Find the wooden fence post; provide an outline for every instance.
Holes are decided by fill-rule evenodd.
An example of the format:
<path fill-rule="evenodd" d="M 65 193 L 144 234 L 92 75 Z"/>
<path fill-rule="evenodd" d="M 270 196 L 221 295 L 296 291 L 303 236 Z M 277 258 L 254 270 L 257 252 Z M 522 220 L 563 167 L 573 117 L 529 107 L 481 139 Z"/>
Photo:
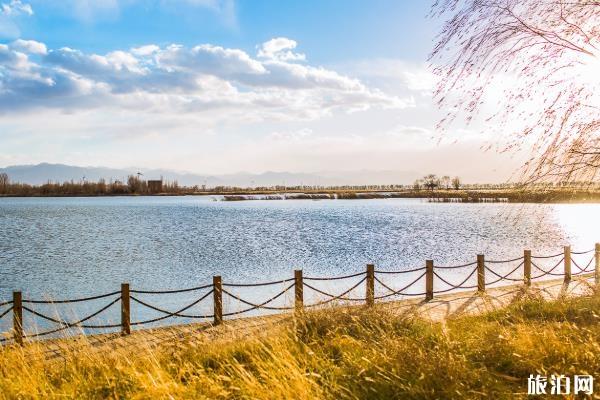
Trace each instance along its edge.
<path fill-rule="evenodd" d="M 304 308 L 303 301 L 303 270 L 294 270 L 294 279 L 295 285 L 294 283 L 295 293 L 295 312 L 298 314 L 302 313 Z"/>
<path fill-rule="evenodd" d="M 18 291 L 13 293 L 13 318 L 14 342 L 20 345 L 23 345 L 23 321 L 22 298 L 22 292 Z"/>
<path fill-rule="evenodd" d="M 223 320 L 223 314 L 222 291 L 222 280 L 221 276 L 213 276 L 213 288 L 214 310 L 214 320 L 213 325 L 217 326 L 218 325 L 222 324 Z"/>
<path fill-rule="evenodd" d="M 600 283 L 600 243 L 596 243 L 595 246 L 595 283 L 598 284 Z"/>
<path fill-rule="evenodd" d="M 564 282 L 570 282 L 572 277 L 571 270 L 571 247 L 569 246 L 565 246 L 564 249 Z"/>
<path fill-rule="evenodd" d="M 128 335 L 131 333 L 130 312 L 130 288 L 128 283 L 122 283 L 121 286 L 121 329 L 123 335 Z"/>
<path fill-rule="evenodd" d="M 366 277 L 366 303 L 369 307 L 374 305 L 374 283 L 375 273 L 373 264 L 367 264 Z"/>
<path fill-rule="evenodd" d="M 478 256 L 477 254 L 477 282 L 478 292 L 485 292 L 485 265 L 484 256 L 483 254 L 479 254 Z"/>
<path fill-rule="evenodd" d="M 433 260 L 426 260 L 426 293 L 425 300 L 428 301 L 433 299 L 433 285 L 434 271 L 434 267 Z"/>
<path fill-rule="evenodd" d="M 527 287 L 531 285 L 531 250 L 524 250 L 524 283 Z"/>

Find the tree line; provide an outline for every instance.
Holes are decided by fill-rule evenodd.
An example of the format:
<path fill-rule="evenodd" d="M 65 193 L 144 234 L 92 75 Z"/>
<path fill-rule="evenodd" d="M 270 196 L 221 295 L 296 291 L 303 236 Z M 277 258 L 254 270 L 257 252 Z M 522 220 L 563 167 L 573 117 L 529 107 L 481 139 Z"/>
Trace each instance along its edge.
<path fill-rule="evenodd" d="M 222 185 L 211 187 L 205 185 L 183 186 L 179 185 L 177 181 L 169 181 L 161 180 L 161 186 L 159 191 L 138 175 L 130 175 L 126 181 L 101 179 L 96 182 L 88 181 L 84 179 L 80 181 L 50 182 L 39 185 L 34 185 L 17 182 L 12 182 L 6 173 L 0 173 L 0 196 L 101 196 L 124 195 L 145 195 L 168 194 L 173 195 L 196 194 L 244 194 L 274 192 L 303 192 L 312 193 L 343 192 L 397 192 L 442 191 L 459 190 L 463 191 L 492 190 L 507 190 L 520 191 L 524 189 L 523 185 L 518 183 L 470 184 L 463 183 L 460 177 L 438 176 L 434 174 L 428 174 L 408 185 L 399 184 L 373 185 L 280 185 L 253 187 L 231 186 Z M 600 189 L 599 183 L 583 182 L 564 182 L 558 183 L 552 182 L 527 184 L 528 191 L 555 189 Z"/>
<path fill-rule="evenodd" d="M 49 182 L 39 185 L 34 185 L 17 182 L 12 182 L 7 174 L 3 172 L 0 175 L 0 195 L 17 196 L 82 196 L 139 195 L 154 194 L 146 181 L 135 175 L 128 176 L 127 181 L 115 180 L 109 180 L 101 179 L 95 182 L 84 180 L 77 182 L 73 181 L 57 182 Z M 182 194 L 186 189 L 180 186 L 177 181 L 163 181 L 160 193 L 171 194 Z"/>
<path fill-rule="evenodd" d="M 448 190 L 452 189 L 457 190 L 461 189 L 462 183 L 460 177 L 456 176 L 452 178 L 448 175 L 440 177 L 434 174 L 429 174 L 421 178 L 416 180 L 413 184 L 413 189 L 416 190 L 427 189 L 431 191 L 438 189 Z"/>

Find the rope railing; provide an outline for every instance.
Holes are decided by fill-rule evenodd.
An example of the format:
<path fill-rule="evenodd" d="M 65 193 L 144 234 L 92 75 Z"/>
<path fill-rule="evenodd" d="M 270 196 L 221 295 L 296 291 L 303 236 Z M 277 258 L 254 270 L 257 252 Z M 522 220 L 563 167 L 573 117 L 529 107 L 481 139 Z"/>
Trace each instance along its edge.
<path fill-rule="evenodd" d="M 133 296 L 130 296 L 130 299 L 139 304 L 145 307 L 150 309 L 161 313 L 167 315 L 165 319 L 171 317 L 178 317 L 196 319 L 207 318 L 212 317 L 212 315 L 206 316 L 207 315 L 184 314 L 180 314 L 183 312 L 200 303 L 201 302 L 213 293 L 212 289 L 198 299 L 194 300 L 193 302 L 174 312 L 168 311 L 158 307 L 150 304 Z M 133 322 L 132 325 L 138 325 L 150 322 L 137 321 L 139 322 Z"/>
<path fill-rule="evenodd" d="M 104 324 L 98 325 L 82 324 L 85 322 L 99 315 L 121 300 L 121 298 L 120 296 L 98 310 L 79 320 L 74 322 L 68 322 L 48 316 L 42 313 L 36 311 L 24 305 L 22 309 L 38 317 L 59 325 L 59 328 L 33 334 L 25 335 L 22 337 L 27 338 L 31 338 L 44 336 L 60 332 L 75 327 L 85 329 L 104 329 L 120 327 L 120 324 Z"/>
<path fill-rule="evenodd" d="M 241 298 L 223 289 L 223 293 L 225 293 L 229 296 L 245 304 L 251 306 L 245 309 L 221 314 L 225 317 L 239 315 L 259 309 L 274 310 L 290 310 L 294 307 L 281 307 L 265 306 L 280 297 L 284 294 L 288 292 L 291 288 L 296 286 L 296 283 L 292 284 L 292 285 L 260 304 L 255 304 Z"/>
<path fill-rule="evenodd" d="M 12 306 L 8 308 L 1 313 L 0 314 L 0 319 L 1 319 L 13 310 L 13 307 Z"/>
<path fill-rule="evenodd" d="M 587 272 L 591 272 L 591 270 L 588 270 L 595 258 L 595 256 L 592 256 L 592 257 L 588 262 L 584 268 L 580 267 L 578 263 L 573 259 L 572 258 L 572 262 L 579 270 L 579 272 L 577 273 L 572 274 L 574 275 L 581 274 Z"/>
<path fill-rule="evenodd" d="M 509 263 L 521 260 L 525 259 L 524 258 L 524 256 L 520 256 L 512 259 L 506 260 L 486 260 L 486 263 L 494 264 L 498 264 Z"/>
<path fill-rule="evenodd" d="M 201 290 L 212 287 L 212 285 L 209 284 L 205 285 L 183 289 L 161 290 L 133 290 L 129 291 L 132 293 L 143 294 L 167 294 L 184 293 L 188 292 Z"/>
<path fill-rule="evenodd" d="M 325 281 L 341 280 L 361 276 L 366 274 L 367 273 L 363 271 L 358 273 L 341 276 L 329 278 L 325 277 L 303 277 L 304 280 Z"/>
<path fill-rule="evenodd" d="M 556 253 L 558 254 L 542 256 L 538 256 L 532 255 L 531 258 L 538 259 L 546 259 L 553 258 L 557 257 L 562 256 L 565 254 L 563 253 Z"/>
<path fill-rule="evenodd" d="M 590 249 L 590 250 L 578 252 L 572 251 L 571 254 L 580 255 L 588 254 L 596 251 L 594 250 L 596 249 Z"/>
<path fill-rule="evenodd" d="M 477 264 L 476 260 L 475 262 L 467 263 L 459 265 L 449 266 L 437 266 L 436 264 L 436 268 L 441 269 L 453 269 L 464 268 L 472 266 Z"/>
<path fill-rule="evenodd" d="M 32 304 L 59 304 L 76 303 L 96 300 L 116 295 L 120 293 L 121 292 L 117 291 L 113 292 L 104 294 L 81 298 L 72 299 L 52 300 L 41 300 L 23 299 L 22 302 Z"/>
<path fill-rule="evenodd" d="M 532 261 L 531 264 L 536 268 L 542 272 L 543 273 L 537 276 L 533 277 L 531 278 L 533 279 L 537 279 L 544 276 L 548 275 L 555 276 L 560 276 L 564 274 L 556 273 L 552 272 L 565 261 L 563 257 L 562 259 L 558 261 L 555 265 L 548 270 L 545 270 Z"/>
<path fill-rule="evenodd" d="M 419 268 L 415 268 L 406 270 L 394 271 L 389 271 L 375 270 L 375 273 L 382 274 L 402 274 L 415 272 L 424 270 L 427 268 L 425 267 L 421 267 Z"/>
<path fill-rule="evenodd" d="M 330 297 L 330 299 L 308 305 L 305 305 L 305 307 L 314 307 L 323 305 L 331 303 L 333 301 L 339 300 L 355 302 L 353 301 L 365 301 L 367 298 L 358 298 L 344 297 L 349 293 L 355 289 L 361 284 L 367 280 L 366 276 L 354 285 L 339 295 L 334 295 L 321 290 L 311 285 L 304 283 L 304 287 L 305 286 L 323 295 Z"/>
<path fill-rule="evenodd" d="M 266 305 L 272 302 L 286 293 L 296 285 L 294 283 L 286 288 L 282 291 L 260 304 L 255 304 L 243 299 L 236 295 L 231 293 L 223 288 L 223 293 L 224 293 L 238 301 L 249 306 L 254 307 L 254 309 L 279 310 L 289 310 L 293 307 L 286 307 L 268 306 Z"/>
<path fill-rule="evenodd" d="M 278 284 L 283 284 L 294 281 L 294 278 L 291 278 L 287 279 L 275 281 L 250 284 L 236 283 L 223 283 L 222 285 L 225 287 L 255 287 L 270 286 Z M 304 278 L 307 279 L 311 279 L 309 278 Z M 336 279 L 340 279 L 342 278 L 338 278 Z"/>
<path fill-rule="evenodd" d="M 549 276 L 564 276 L 564 281 L 569 282 L 573 276 L 589 274 L 593 272 L 596 284 L 600 284 L 600 244 L 596 244 L 595 248 L 587 251 L 571 251 L 570 246 L 565 246 L 563 252 L 551 255 L 533 255 L 526 249 L 523 256 L 501 260 L 485 260 L 484 255 L 478 255 L 476 261 L 455 265 L 434 265 L 433 260 L 427 260 L 424 267 L 393 270 L 381 270 L 370 264 L 361 272 L 332 277 L 303 276 L 302 270 L 296 270 L 293 278 L 254 283 L 224 283 L 220 276 L 213 277 L 213 283 L 182 289 L 154 290 L 130 289 L 129 284 L 122 284 L 120 291 L 79 298 L 51 300 L 23 298 L 21 292 L 13 292 L 13 300 L 0 302 L 0 320 L 12 313 L 13 317 L 12 335 L 5 333 L 0 339 L 0 343 L 10 343 L 23 344 L 24 340 L 45 337 L 74 328 L 94 330 L 121 328 L 121 334 L 130 334 L 132 326 L 145 326 L 174 317 L 201 320 L 212 320 L 212 326 L 222 324 L 225 317 L 232 317 L 256 311 L 286 312 L 292 310 L 301 311 L 305 309 L 323 306 L 337 301 L 354 302 L 364 302 L 371 307 L 376 300 L 380 301 L 397 296 L 425 296 L 426 302 L 435 296 L 457 290 L 475 289 L 479 292 L 485 292 L 486 285 L 493 285 L 502 282 L 523 282 L 527 287 L 534 280 Z M 102 307 L 75 321 L 68 321 L 60 317 L 53 317 L 35 309 L 31 305 L 56 305 L 90 302 L 112 297 L 117 296 Z M 199 291 L 208 289 L 208 291 L 175 311 L 171 311 L 150 302 L 137 295 L 174 295 Z M 263 301 L 254 301 L 232 292 L 232 288 L 262 288 L 283 284 L 283 289 Z M 40 332 L 26 333 L 23 328 L 23 316 L 24 312 L 58 327 Z M 308 282 L 335 282 L 353 278 L 361 279 L 339 294 L 331 293 Z M 92 323 L 87 322 L 121 302 L 121 323 Z M 140 308 L 160 313 L 158 317 L 131 321 L 131 302 Z M 193 313 L 188 310 L 208 299 L 212 296 L 212 313 Z M 223 310 L 223 295 L 248 307 L 238 310 Z M 294 306 L 285 301 L 280 305 L 272 304 L 294 288 Z M 572 255 L 585 255 L 591 253 L 593 257 L 582 267 Z M 390 276 L 396 280 L 400 274 L 406 282 L 387 283 L 376 275 Z M 561 258 L 549 268 L 539 265 L 540 261 L 557 258 Z M 454 278 L 464 274 L 457 283 L 440 273 L 451 270 Z M 349 295 L 364 284 L 366 289 L 365 296 Z M 312 302 L 305 305 L 304 288 L 313 291 L 309 297 Z M 494 278 L 486 282 L 485 273 L 491 274 Z M 469 280 L 476 277 L 477 284 L 468 284 Z M 520 270 L 524 271 L 521 277 L 514 275 Z M 573 264 L 577 270 L 574 274 L 570 268 Z M 446 286 L 436 287 L 436 281 Z M 376 296 L 376 284 L 381 288 Z M 538 270 L 539 274 L 532 274 L 532 269 Z M 505 265 L 500 269 L 491 266 Z M 470 267 L 476 267 L 468 271 L 463 270 Z M 563 264 L 563 270 L 556 271 Z M 405 276 L 411 273 L 416 275 Z"/>
<path fill-rule="evenodd" d="M 425 277 L 426 273 L 423 273 L 415 279 L 400 289 L 396 290 L 393 289 L 380 280 L 379 278 L 375 277 L 375 281 L 380 284 L 384 288 L 391 292 L 385 295 L 375 296 L 374 299 L 379 300 L 399 295 L 408 296 L 421 296 L 426 294 L 425 292 L 413 293 L 405 293 L 404 291 L 408 289 L 413 286 L 413 285 L 424 277 Z"/>
<path fill-rule="evenodd" d="M 498 277 L 498 280 L 486 283 L 489 285 L 492 285 L 503 280 L 507 280 L 517 282 L 523 281 L 523 278 L 515 279 L 517 278 L 510 278 L 510 274 L 511 275 L 524 265 L 524 262 L 522 262 L 519 264 L 512 270 L 508 273 L 504 275 L 501 275 L 497 273 L 486 265 L 485 264 L 485 269 L 494 275 Z M 488 263 L 491 261 L 485 261 Z"/>
<path fill-rule="evenodd" d="M 461 283 L 457 284 L 453 284 L 449 282 L 443 278 L 436 272 L 432 274 L 451 288 L 444 290 L 434 291 L 434 293 L 443 293 L 456 289 L 471 289 L 476 288 L 479 286 L 475 285 L 464 286 L 465 283 L 478 271 L 476 267 Z"/>

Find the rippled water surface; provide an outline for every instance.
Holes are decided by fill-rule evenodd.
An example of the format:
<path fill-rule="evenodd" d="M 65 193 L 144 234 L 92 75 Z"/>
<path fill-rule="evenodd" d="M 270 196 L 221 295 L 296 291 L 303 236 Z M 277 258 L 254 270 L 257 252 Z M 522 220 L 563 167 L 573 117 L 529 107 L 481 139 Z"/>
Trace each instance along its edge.
<path fill-rule="evenodd" d="M 334 276 L 363 270 L 366 263 L 373 263 L 381 270 L 406 269 L 423 265 L 425 259 L 432 258 L 438 265 L 457 264 L 472 261 L 479 252 L 489 258 L 504 259 L 520 256 L 525 247 L 539 254 L 555 253 L 568 243 L 575 249 L 586 250 L 600 239 L 600 205 L 434 204 L 414 199 L 249 201 L 226 202 L 207 197 L 115 197 L 109 198 L 0 198 L 0 299 L 9 297 L 13 289 L 23 290 L 28 296 L 73 297 L 117 290 L 121 282 L 130 282 L 134 288 L 151 289 L 188 287 L 210 282 L 213 275 L 222 275 L 224 282 L 251 282 L 292 277 L 293 269 L 303 269 L 306 275 Z"/>

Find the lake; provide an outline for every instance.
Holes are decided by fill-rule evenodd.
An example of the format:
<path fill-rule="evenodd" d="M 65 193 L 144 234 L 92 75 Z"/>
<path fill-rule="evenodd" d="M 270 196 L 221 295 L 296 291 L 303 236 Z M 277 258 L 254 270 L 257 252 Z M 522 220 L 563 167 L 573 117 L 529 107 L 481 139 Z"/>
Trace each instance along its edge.
<path fill-rule="evenodd" d="M 589 250 L 600 237 L 600 204 L 463 204 L 431 203 L 418 199 L 244 201 L 236 202 L 219 201 L 219 197 L 190 196 L 183 197 L 9 198 L 0 198 L 0 299 L 9 299 L 13 290 L 22 290 L 26 298 L 74 298 L 118 290 L 122 282 L 129 282 L 135 289 L 170 289 L 190 287 L 212 282 L 212 275 L 221 275 L 224 282 L 247 283 L 292 278 L 294 269 L 302 269 L 308 276 L 336 276 L 362 271 L 367 263 L 374 263 L 378 270 L 403 270 L 423 266 L 426 259 L 433 259 L 437 265 L 461 264 L 474 261 L 477 253 L 485 254 L 487 259 L 508 259 L 521 256 L 524 248 L 532 249 L 535 254 L 554 254 L 562 251 L 562 245 L 571 244 L 574 250 Z M 268 294 L 266 289 L 240 289 L 256 301 Z M 155 304 L 177 306 L 184 297 L 163 299 Z M 139 316 L 156 315 L 147 310 L 139 312 Z M 325 287 L 337 289 L 337 284 L 324 283 Z"/>

